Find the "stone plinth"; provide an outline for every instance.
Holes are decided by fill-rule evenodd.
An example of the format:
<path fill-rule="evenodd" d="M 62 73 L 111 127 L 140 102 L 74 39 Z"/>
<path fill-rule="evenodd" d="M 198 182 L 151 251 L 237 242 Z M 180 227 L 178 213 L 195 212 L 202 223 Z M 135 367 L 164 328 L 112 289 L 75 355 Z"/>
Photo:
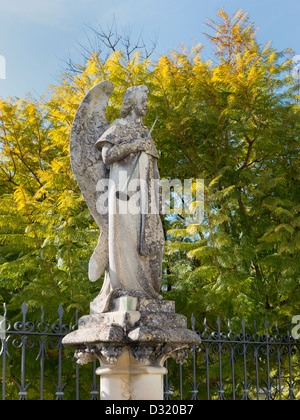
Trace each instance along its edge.
<path fill-rule="evenodd" d="M 178 363 L 184 363 L 187 357 L 190 346 L 199 344 L 200 340 L 197 334 L 187 329 L 187 321 L 184 316 L 176 314 L 174 302 L 146 298 L 141 296 L 133 296 L 125 295 L 112 299 L 108 312 L 98 314 L 94 313 L 79 320 L 79 328 L 65 337 L 63 341 L 64 345 L 75 347 L 75 355 L 80 365 L 99 359 L 102 366 L 96 370 L 101 379 L 101 400 L 163 400 L 163 377 L 167 372 L 163 366 L 165 361 L 170 357 L 174 358 Z"/>
<path fill-rule="evenodd" d="M 105 360 L 101 359 L 101 366 L 96 372 L 100 377 L 101 382 L 100 387 L 100 394 L 101 400 L 147 400 L 151 399 L 156 400 L 163 400 L 163 378 L 167 371 L 164 367 L 154 366 L 148 365 L 147 362 L 140 362 L 133 354 L 130 347 L 123 347 L 121 356 L 114 362 L 110 364 Z"/>

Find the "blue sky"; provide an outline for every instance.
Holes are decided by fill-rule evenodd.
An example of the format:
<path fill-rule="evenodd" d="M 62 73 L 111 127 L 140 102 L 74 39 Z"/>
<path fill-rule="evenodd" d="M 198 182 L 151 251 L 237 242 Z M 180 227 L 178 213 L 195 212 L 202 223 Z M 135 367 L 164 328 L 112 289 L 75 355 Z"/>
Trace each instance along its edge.
<path fill-rule="evenodd" d="M 55 84 L 62 68 L 62 60 L 70 55 L 75 60 L 80 57 L 77 51 L 78 42 L 86 44 L 87 25 L 95 26 L 99 24 L 105 27 L 115 19 L 119 28 L 131 26 L 133 38 L 142 31 L 145 42 L 149 42 L 157 36 L 158 40 L 157 53 L 162 54 L 182 43 L 192 45 L 194 40 L 204 43 L 208 42 L 202 32 L 208 31 L 205 23 L 207 18 L 215 19 L 217 11 L 222 7 L 230 14 L 240 8 L 249 13 L 251 20 L 259 27 L 258 40 L 263 44 L 272 39 L 274 49 L 292 48 L 296 54 L 300 54 L 300 0 L 154 0 L 0 0 L 0 55 L 6 58 L 6 80 L 0 79 L 0 95 L 4 98 L 11 96 L 24 97 L 28 92 L 37 98 L 47 92 L 49 84 Z"/>

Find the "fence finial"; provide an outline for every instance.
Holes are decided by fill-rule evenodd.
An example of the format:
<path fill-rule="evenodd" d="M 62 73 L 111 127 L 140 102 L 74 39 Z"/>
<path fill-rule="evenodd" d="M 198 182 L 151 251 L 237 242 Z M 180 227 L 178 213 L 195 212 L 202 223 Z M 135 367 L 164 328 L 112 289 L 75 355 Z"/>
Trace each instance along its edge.
<path fill-rule="evenodd" d="M 193 313 L 191 319 L 192 327 L 193 331 L 195 331 L 196 319 Z"/>

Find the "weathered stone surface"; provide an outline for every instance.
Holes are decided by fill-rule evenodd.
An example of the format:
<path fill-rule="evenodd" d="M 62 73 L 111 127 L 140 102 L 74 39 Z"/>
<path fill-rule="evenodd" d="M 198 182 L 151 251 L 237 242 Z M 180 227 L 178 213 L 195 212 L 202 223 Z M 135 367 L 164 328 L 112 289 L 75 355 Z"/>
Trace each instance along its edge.
<path fill-rule="evenodd" d="M 64 345 L 80 348 L 81 364 L 87 360 L 104 357 L 107 352 L 103 350 L 106 346 L 130 347 L 134 356 L 141 360 L 151 359 L 151 363 L 158 366 L 162 360 L 169 356 L 179 359 L 178 353 L 193 345 L 199 344 L 200 340 L 197 334 L 187 328 L 187 321 L 185 317 L 175 313 L 175 307 L 173 302 L 131 296 L 117 297 L 111 306 L 117 309 L 110 312 L 81 317 L 79 321 L 79 328 L 65 337 L 63 341 Z"/>
<path fill-rule="evenodd" d="M 114 363 L 110 363 L 101 362 L 101 367 L 97 369 L 96 373 L 100 376 L 100 392 L 101 400 L 163 400 L 163 378 L 167 371 L 164 367 L 158 366 L 147 365 L 150 349 L 139 349 L 124 347 L 122 353 Z"/>
<path fill-rule="evenodd" d="M 105 132 L 109 125 L 106 116 L 106 108 L 109 98 L 113 91 L 114 87 L 112 83 L 108 81 L 103 81 L 90 90 L 81 103 L 77 111 L 72 127 L 70 139 L 70 154 L 72 169 L 76 177 L 79 186 L 85 200 L 94 219 L 101 230 L 99 241 L 91 260 L 89 270 L 89 277 L 91 281 L 96 281 L 104 272 L 108 263 L 108 214 L 100 214 L 97 210 L 97 203 L 102 193 L 96 187 L 99 180 L 108 177 L 108 169 L 102 159 L 100 151 L 96 150 L 94 146 L 97 139 Z"/>
<path fill-rule="evenodd" d="M 84 98 L 76 114 L 72 128 L 70 146 L 72 166 L 82 193 L 101 232 L 100 238 L 89 265 L 89 279 L 94 282 L 105 273 L 104 282 L 100 293 L 90 305 L 90 315 L 80 318 L 78 329 L 64 337 L 63 345 L 75 347 L 75 355 L 79 364 L 85 364 L 99 359 L 101 366 L 97 371 L 101 377 L 101 399 L 163 399 L 163 375 L 167 372 L 163 365 L 170 356 L 180 363 L 185 363 L 190 346 L 199 344 L 200 340 L 196 333 L 187 329 L 187 322 L 184 316 L 176 314 L 174 302 L 162 300 L 159 294 L 162 276 L 162 259 L 164 244 L 164 236 L 159 211 L 159 176 L 157 162 L 158 154 L 148 129 L 144 126 L 142 118 L 147 114 L 149 88 L 145 86 L 133 86 L 125 92 L 120 118 L 109 125 L 104 112 L 113 89 L 112 83 L 104 81 L 95 86 Z M 135 189 L 129 189 L 131 178 L 135 183 Z M 109 204 L 103 213 L 104 202 Z"/>
<path fill-rule="evenodd" d="M 147 112 L 149 90 L 147 86 L 136 86 L 128 88 L 124 95 L 120 118 L 109 124 L 105 114 L 107 104 L 113 89 L 113 84 L 107 81 L 103 81 L 90 90 L 81 103 L 75 117 L 72 127 L 70 145 L 70 152 L 72 167 L 83 195 L 96 222 L 101 230 L 100 239 L 89 263 L 89 277 L 91 281 L 97 281 L 105 271 L 105 279 L 100 293 L 91 306 L 93 313 L 107 312 L 107 302 L 113 292 L 120 288 L 130 291 L 139 291 L 151 298 L 158 298 L 161 284 L 162 272 L 162 259 L 164 244 L 164 235 L 159 210 L 159 175 L 157 161 L 159 156 L 148 129 L 143 123 L 143 118 Z M 119 198 L 126 196 L 128 201 Z M 153 188 L 155 179 L 157 188 Z"/>

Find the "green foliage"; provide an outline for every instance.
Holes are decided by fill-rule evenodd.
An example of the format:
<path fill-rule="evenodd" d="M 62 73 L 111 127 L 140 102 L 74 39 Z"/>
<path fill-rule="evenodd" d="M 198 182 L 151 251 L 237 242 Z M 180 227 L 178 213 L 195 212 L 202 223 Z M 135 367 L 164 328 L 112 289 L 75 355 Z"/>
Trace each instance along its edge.
<path fill-rule="evenodd" d="M 232 19 L 221 10 L 219 23 L 210 22 L 216 33 L 208 38 L 217 46 L 216 57 L 219 62 L 213 66 L 202 62 L 199 54 L 188 56 L 184 53 L 172 55 L 180 76 L 183 66 L 186 71 L 174 94 L 186 101 L 181 109 L 179 103 L 173 108 L 180 109 L 181 124 L 175 120 L 173 129 L 170 121 L 163 135 L 164 143 L 160 148 L 170 159 L 171 173 L 178 177 L 205 178 L 205 217 L 197 232 L 189 227 L 184 232 L 185 222 L 178 219 L 176 228 L 169 231 L 170 244 L 166 251 L 172 287 L 171 295 L 187 314 L 192 312 L 215 319 L 218 313 L 225 319 L 230 317 L 237 326 L 244 315 L 248 323 L 256 320 L 263 326 L 263 319 L 267 318 L 272 322 L 285 323 L 298 311 L 299 293 L 299 115 L 298 98 L 295 94 L 295 83 L 290 76 L 291 60 L 283 58 L 290 52 L 278 53 L 268 46 L 262 47 L 257 43 L 253 25 L 240 10 Z M 168 175 L 168 162 L 161 163 L 164 174 Z M 189 125 L 190 130 L 186 129 L 183 124 Z M 186 59 L 189 65 L 183 64 Z M 169 98 L 164 89 L 164 95 Z"/>
<path fill-rule="evenodd" d="M 205 178 L 205 220 L 200 226 L 187 226 L 184 217 L 165 221 L 165 227 L 170 232 L 164 268 L 167 273 L 164 280 L 169 297 L 183 302 L 182 310 L 215 316 L 220 312 L 224 317 L 241 318 L 268 317 L 285 320 L 297 309 L 300 235 L 299 230 L 299 109 L 295 81 L 290 77 L 291 63 L 289 51 L 278 53 L 268 45 L 263 47 L 257 43 L 255 27 L 241 10 L 231 18 L 221 9 L 218 23 L 210 20 L 209 27 L 214 31 L 207 39 L 216 46 L 215 62 L 201 60 L 202 46 L 196 45 L 189 54 L 185 48 L 160 57 L 157 62 L 145 59 L 137 51 L 129 58 L 119 50 L 104 61 L 95 52 L 77 75 L 63 73 L 60 86 L 52 87 L 47 99 L 36 102 L 31 99 L 1 101 L 0 106 L 1 135 L 0 210 L 0 279 L 2 300 L 17 307 L 25 298 L 31 306 L 67 304 L 67 308 L 75 307 L 82 313 L 86 310 L 88 301 L 98 288 L 87 281 L 87 263 L 98 237 L 97 227 L 90 216 L 71 171 L 68 145 L 71 126 L 76 110 L 85 93 L 100 80 L 107 79 L 114 83 L 115 89 L 108 108 L 108 117 L 111 121 L 118 116 L 123 93 L 129 86 L 144 83 L 151 87 L 150 106 L 145 123 L 150 125 L 156 115 L 160 116 L 154 136 L 162 157 L 159 161 L 161 176 L 171 179 Z"/>

